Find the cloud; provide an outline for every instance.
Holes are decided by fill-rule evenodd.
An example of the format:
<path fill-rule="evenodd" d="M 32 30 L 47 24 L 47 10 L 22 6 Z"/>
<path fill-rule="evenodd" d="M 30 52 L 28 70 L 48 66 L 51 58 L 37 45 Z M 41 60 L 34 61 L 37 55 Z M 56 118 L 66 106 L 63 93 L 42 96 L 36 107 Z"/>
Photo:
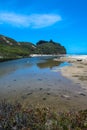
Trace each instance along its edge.
<path fill-rule="evenodd" d="M 0 22 L 5 23 L 6 23 L 16 26 L 28 26 L 29 25 L 27 21 L 27 17 L 21 15 L 17 15 L 13 13 L 0 13 Z"/>
<path fill-rule="evenodd" d="M 14 13 L 0 13 L 0 23 L 4 23 L 2 24 L 6 23 L 17 27 L 24 27 L 37 28 L 41 28 L 51 26 L 56 23 L 62 20 L 61 16 L 56 14 L 39 14 L 25 15 L 21 15 Z"/>

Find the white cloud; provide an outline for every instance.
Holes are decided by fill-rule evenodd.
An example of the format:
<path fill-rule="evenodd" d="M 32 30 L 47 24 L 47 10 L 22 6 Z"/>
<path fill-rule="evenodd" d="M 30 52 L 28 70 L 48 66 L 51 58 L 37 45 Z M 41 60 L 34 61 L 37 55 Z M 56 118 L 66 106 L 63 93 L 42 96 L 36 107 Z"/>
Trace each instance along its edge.
<path fill-rule="evenodd" d="M 4 23 L 8 23 L 16 26 L 28 26 L 27 23 L 28 25 L 27 21 L 27 17 L 21 15 L 17 15 L 13 13 L 0 13 L 0 22 Z"/>
<path fill-rule="evenodd" d="M 60 16 L 56 14 L 39 14 L 25 15 L 21 15 L 13 13 L 0 13 L 0 23 L 6 23 L 19 27 L 26 27 L 37 28 L 41 28 L 45 27 L 50 26 L 62 20 L 61 16 Z"/>

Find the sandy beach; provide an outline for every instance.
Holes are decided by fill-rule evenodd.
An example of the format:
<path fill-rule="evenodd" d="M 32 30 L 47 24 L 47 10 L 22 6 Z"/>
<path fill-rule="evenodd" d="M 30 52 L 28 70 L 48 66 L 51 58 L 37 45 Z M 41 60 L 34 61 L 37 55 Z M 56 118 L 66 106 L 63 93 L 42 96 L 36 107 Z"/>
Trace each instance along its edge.
<path fill-rule="evenodd" d="M 53 59 L 56 61 L 68 62 L 72 65 L 68 66 L 62 67 L 58 70 L 61 71 L 62 75 L 72 80 L 74 81 L 72 82 L 74 82 L 81 85 L 82 89 L 83 87 L 86 92 L 87 90 L 87 55 L 78 56 L 80 55 L 76 56 L 67 56 L 59 58 Z"/>

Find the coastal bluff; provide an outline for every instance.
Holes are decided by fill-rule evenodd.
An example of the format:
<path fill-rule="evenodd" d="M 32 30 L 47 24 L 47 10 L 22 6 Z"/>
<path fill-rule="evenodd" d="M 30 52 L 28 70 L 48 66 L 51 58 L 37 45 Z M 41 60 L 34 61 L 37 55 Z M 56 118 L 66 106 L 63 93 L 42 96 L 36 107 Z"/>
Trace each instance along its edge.
<path fill-rule="evenodd" d="M 42 54 L 50 55 L 48 54 L 52 55 L 65 54 L 66 54 L 66 50 L 64 46 L 63 46 L 59 43 L 55 42 L 52 40 L 49 41 L 41 40 L 36 43 L 27 42 L 19 41 L 19 42 L 13 39 L 3 35 L 0 35 L 0 60 L 6 59 L 11 60 L 9 59 L 14 59 L 26 57 L 30 57 L 31 54 L 39 54 L 44 55 Z"/>

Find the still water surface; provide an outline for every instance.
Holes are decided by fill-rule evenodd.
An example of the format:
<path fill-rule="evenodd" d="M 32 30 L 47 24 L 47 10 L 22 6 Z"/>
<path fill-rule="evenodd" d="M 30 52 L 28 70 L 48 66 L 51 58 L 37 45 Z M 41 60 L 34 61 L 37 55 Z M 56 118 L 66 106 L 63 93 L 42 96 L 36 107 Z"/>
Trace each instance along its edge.
<path fill-rule="evenodd" d="M 79 104 L 83 103 L 83 106 L 85 106 L 85 102 L 84 98 L 86 97 L 80 97 L 77 94 L 78 91 L 82 91 L 82 89 L 79 84 L 76 84 L 74 83 L 70 80 L 62 76 L 61 72 L 59 70 L 58 72 L 52 71 L 59 68 L 71 64 L 66 63 L 62 63 L 57 61 L 53 61 L 53 59 L 51 56 L 50 58 L 46 57 L 36 57 L 32 58 L 27 58 L 16 60 L 0 63 L 0 99 L 5 99 L 3 98 L 10 100 L 18 100 L 23 102 L 38 103 L 47 104 L 51 104 L 57 108 L 57 107 L 68 108 L 78 105 L 78 108 L 82 106 Z M 80 101 L 78 99 L 79 97 Z"/>

